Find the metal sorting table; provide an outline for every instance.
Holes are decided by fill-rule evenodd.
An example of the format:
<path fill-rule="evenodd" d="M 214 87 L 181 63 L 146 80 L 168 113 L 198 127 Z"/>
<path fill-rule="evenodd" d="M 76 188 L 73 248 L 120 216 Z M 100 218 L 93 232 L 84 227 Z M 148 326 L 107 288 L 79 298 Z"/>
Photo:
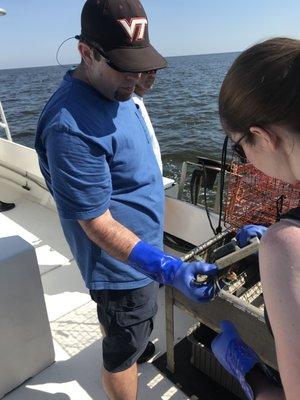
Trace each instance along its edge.
<path fill-rule="evenodd" d="M 219 325 L 222 320 L 226 319 L 233 322 L 242 338 L 249 346 L 255 350 L 263 362 L 275 369 L 278 370 L 276 356 L 274 340 L 266 324 L 264 316 L 264 307 L 261 284 L 259 280 L 258 268 L 255 272 L 252 267 L 239 271 L 238 277 L 234 282 L 222 289 L 212 302 L 205 304 L 201 304 L 191 301 L 178 291 L 170 286 L 165 287 L 166 340 L 167 356 L 167 367 L 172 373 L 175 371 L 174 352 L 174 306 L 178 307 L 190 315 L 216 332 L 220 332 Z M 196 249 L 181 259 L 186 260 L 197 259 L 195 255 L 201 253 Z M 237 257 L 233 256 L 234 263 Z"/>

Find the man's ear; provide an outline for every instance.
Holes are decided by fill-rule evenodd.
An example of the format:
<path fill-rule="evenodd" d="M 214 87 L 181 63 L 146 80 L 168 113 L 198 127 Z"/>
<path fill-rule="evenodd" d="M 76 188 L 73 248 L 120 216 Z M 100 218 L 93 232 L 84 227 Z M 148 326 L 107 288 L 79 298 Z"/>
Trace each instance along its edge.
<path fill-rule="evenodd" d="M 280 139 L 278 135 L 276 135 L 276 133 L 271 130 L 262 128 L 257 126 L 254 126 L 249 129 L 255 139 L 255 142 L 259 143 L 264 146 L 271 147 L 272 151 L 276 149 L 279 143 Z"/>
<path fill-rule="evenodd" d="M 78 49 L 82 58 L 87 65 L 89 66 L 93 63 L 94 59 L 93 50 L 86 44 L 82 42 L 79 42 L 78 45 Z"/>

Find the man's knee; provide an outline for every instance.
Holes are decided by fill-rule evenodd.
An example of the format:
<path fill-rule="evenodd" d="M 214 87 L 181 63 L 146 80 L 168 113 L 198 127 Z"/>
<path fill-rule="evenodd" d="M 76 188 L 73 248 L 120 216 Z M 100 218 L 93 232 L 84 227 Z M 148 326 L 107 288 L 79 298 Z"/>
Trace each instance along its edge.
<path fill-rule="evenodd" d="M 154 318 L 157 311 L 157 306 L 156 302 L 158 287 L 157 283 L 153 283 L 144 287 L 132 290 L 116 291 L 94 291 L 91 293 L 93 300 L 97 302 L 97 306 L 99 321 L 105 333 L 102 344 L 103 356 L 103 365 L 106 371 L 113 373 L 121 372 L 127 370 L 134 365 L 147 346 L 149 338 L 153 328 Z"/>

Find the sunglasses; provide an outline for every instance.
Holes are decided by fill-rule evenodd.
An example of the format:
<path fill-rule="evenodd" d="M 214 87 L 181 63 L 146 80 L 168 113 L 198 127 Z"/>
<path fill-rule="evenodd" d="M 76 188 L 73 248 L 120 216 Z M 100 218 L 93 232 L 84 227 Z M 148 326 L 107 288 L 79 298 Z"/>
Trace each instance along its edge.
<path fill-rule="evenodd" d="M 107 59 L 102 56 L 104 59 L 107 65 L 112 69 L 118 72 L 123 73 L 129 73 L 129 71 L 126 71 L 114 65 L 111 61 Z"/>
<path fill-rule="evenodd" d="M 237 155 L 243 163 L 244 162 L 245 162 L 247 158 L 242 146 L 240 144 L 243 139 L 250 135 L 250 132 L 246 132 L 237 142 L 234 142 L 231 138 L 229 139 L 233 142 L 232 147 L 232 149 L 233 153 Z"/>
<path fill-rule="evenodd" d="M 94 44 L 88 43 L 88 45 L 92 48 L 97 51 L 97 52 L 104 60 L 109 67 L 114 70 L 118 72 L 125 73 L 129 73 L 129 71 L 124 70 L 118 67 L 114 64 L 108 59 L 105 57 L 104 52 L 103 50 L 95 46 Z"/>
<path fill-rule="evenodd" d="M 156 74 L 157 70 L 158 69 L 154 69 L 152 70 L 151 70 L 143 72 L 145 74 Z"/>
<path fill-rule="evenodd" d="M 114 70 L 118 72 L 125 73 L 132 73 L 132 71 L 127 71 L 123 69 L 118 67 L 105 57 L 105 54 L 103 49 L 94 44 L 90 43 L 91 42 L 80 35 L 76 35 L 75 38 L 79 40 L 82 39 L 80 40 L 84 39 L 85 43 L 89 45 L 88 46 L 94 49 L 105 61 L 108 66 Z M 138 73 L 152 74 L 156 74 L 157 70 L 155 69 L 144 72 L 139 71 L 141 72 Z"/>
<path fill-rule="evenodd" d="M 134 73 L 136 72 L 127 71 L 120 68 L 116 66 L 109 60 L 102 56 L 105 60 L 106 64 L 111 68 L 118 72 L 125 73 Z M 145 72 L 141 72 L 139 73 L 150 75 L 155 75 L 157 71 L 156 68 L 155 70 L 150 70 Z"/>
<path fill-rule="evenodd" d="M 108 59 L 105 57 L 104 52 L 94 45 L 88 44 L 92 47 L 98 52 L 105 61 L 108 66 L 114 70 L 121 73 L 134 73 L 131 71 L 127 71 L 118 67 L 114 64 Z M 149 74 L 156 74 L 156 71 L 158 70 L 150 70 L 142 73 Z"/>
<path fill-rule="evenodd" d="M 144 72 L 137 72 L 127 71 L 120 68 L 114 65 L 111 61 L 107 59 L 102 55 L 107 65 L 114 70 L 118 72 L 125 73 L 139 73 L 152 75 L 156 74 L 157 70 L 152 70 Z"/>

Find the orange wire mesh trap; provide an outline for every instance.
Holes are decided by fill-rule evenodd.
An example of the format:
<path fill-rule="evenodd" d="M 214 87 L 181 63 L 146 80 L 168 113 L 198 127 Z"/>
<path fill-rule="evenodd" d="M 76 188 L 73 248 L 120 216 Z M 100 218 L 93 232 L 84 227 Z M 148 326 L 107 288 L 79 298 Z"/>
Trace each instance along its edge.
<path fill-rule="evenodd" d="M 250 164 L 238 164 L 233 162 L 231 168 L 227 185 L 227 195 L 225 203 L 225 213 L 224 217 L 225 223 L 233 227 L 240 227 L 246 224 L 259 224 L 269 226 L 277 221 L 279 215 L 286 212 L 292 208 L 300 206 L 300 190 L 292 186 L 277 179 L 271 178 L 259 171 Z"/>

